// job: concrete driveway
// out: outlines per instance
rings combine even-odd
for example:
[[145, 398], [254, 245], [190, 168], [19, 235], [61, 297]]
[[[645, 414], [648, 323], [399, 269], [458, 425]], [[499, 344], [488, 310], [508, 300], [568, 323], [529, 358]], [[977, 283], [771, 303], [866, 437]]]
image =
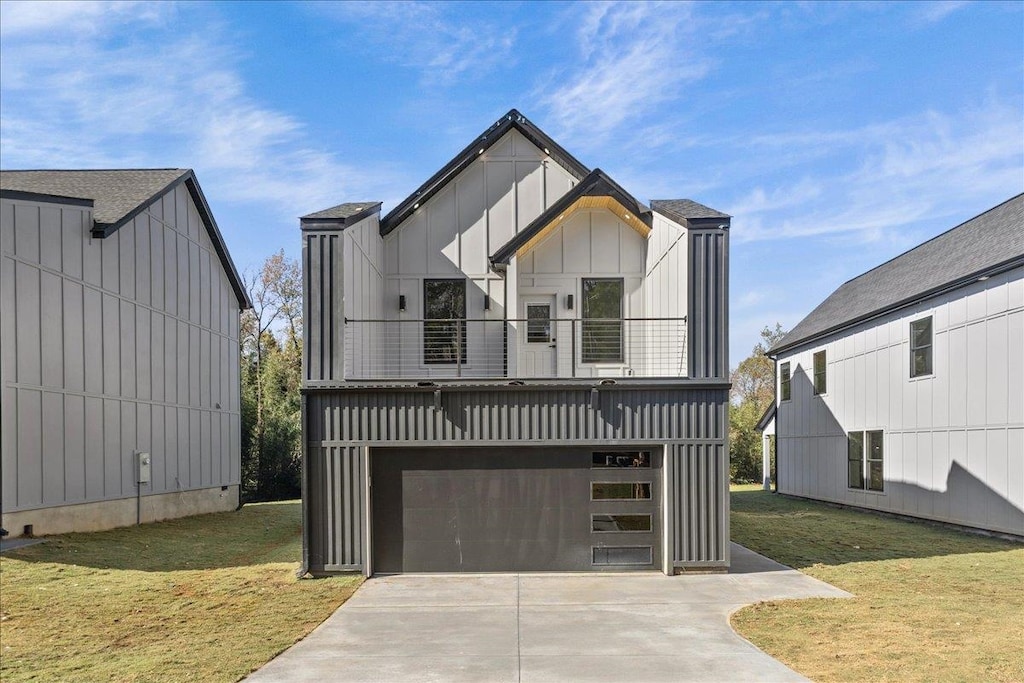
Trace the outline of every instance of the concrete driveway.
[[734, 634], [727, 617], [742, 605], [772, 599], [851, 596], [847, 593], [733, 544], [733, 568], [728, 575], [697, 575], [670, 577], [654, 573], [574, 574], [404, 575], [370, 579], [334, 614], [306, 638], [247, 678], [250, 683], [329, 681], [398, 683], [436, 681], [445, 683], [575, 681], [650, 683], [662, 681], [797, 681], [807, 680]]

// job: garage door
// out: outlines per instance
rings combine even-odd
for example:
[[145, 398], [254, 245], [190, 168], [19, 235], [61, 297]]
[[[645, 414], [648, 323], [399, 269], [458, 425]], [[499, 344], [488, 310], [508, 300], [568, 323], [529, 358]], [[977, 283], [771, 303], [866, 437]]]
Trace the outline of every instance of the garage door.
[[499, 448], [372, 449], [371, 456], [373, 571], [377, 573], [420, 572], [556, 571], [653, 569], [661, 565], [661, 450], [578, 448]]

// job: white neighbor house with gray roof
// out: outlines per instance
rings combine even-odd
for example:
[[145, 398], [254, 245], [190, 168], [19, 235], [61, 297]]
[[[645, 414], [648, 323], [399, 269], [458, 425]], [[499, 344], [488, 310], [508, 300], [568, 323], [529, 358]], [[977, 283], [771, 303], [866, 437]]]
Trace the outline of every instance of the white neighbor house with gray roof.
[[16, 537], [30, 529], [37, 535], [101, 529], [237, 507], [240, 477], [239, 313], [249, 302], [193, 171], [185, 169], [148, 169], [144, 170], [0, 171], [0, 462], [2, 527]]
[[777, 490], [782, 493], [1024, 536], [1024, 193], [1005, 202], [842, 285], [768, 353], [776, 362]]

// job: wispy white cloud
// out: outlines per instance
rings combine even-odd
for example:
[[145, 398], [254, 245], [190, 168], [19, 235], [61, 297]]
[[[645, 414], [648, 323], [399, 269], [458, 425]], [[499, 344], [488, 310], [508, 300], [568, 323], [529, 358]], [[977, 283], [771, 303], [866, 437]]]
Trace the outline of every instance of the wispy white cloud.
[[567, 69], [553, 72], [535, 93], [556, 135], [584, 147], [600, 144], [608, 136], [630, 122], [647, 119], [651, 112], [680, 97], [682, 87], [707, 75], [713, 64], [712, 59], [691, 46], [700, 44], [692, 39], [698, 30], [692, 4], [599, 3], [588, 6], [581, 16], [573, 17], [578, 23], [575, 39], [579, 59], [572, 61]]
[[[382, 58], [421, 72], [424, 85], [451, 85], [455, 82], [482, 78], [496, 66], [513, 58], [517, 28], [492, 21], [475, 20], [451, 15], [454, 4], [421, 2], [382, 2], [337, 2], [312, 4], [313, 11], [337, 21], [373, 28], [366, 31], [367, 43], [380, 52]], [[357, 45], [345, 49], [360, 49]]]
[[772, 159], [772, 150], [785, 149], [790, 159], [815, 156], [825, 150], [835, 161], [830, 168], [820, 168], [815, 178], [780, 182], [770, 187], [757, 187], [727, 208], [735, 215], [733, 236], [741, 241], [833, 234], [856, 234], [861, 241], [883, 240], [885, 234], [924, 221], [955, 215], [966, 206], [977, 205], [978, 211], [988, 208], [979, 201], [1000, 201], [1024, 189], [1024, 123], [1014, 105], [991, 101], [974, 111], [953, 115], [930, 111], [919, 115], [850, 130], [813, 131], [755, 138], [748, 143]]
[[941, 21], [952, 14], [970, 4], [965, 0], [940, 0], [935, 2], [929, 2], [921, 3], [916, 14], [918, 20], [924, 23], [936, 23]]
[[[0, 72], [2, 87], [0, 142], [5, 167], [21, 167], [184, 166], [196, 168], [209, 196], [225, 201], [263, 206], [271, 216], [292, 222], [295, 216], [344, 200], [373, 198], [389, 184], [386, 172], [364, 164], [357, 168], [342, 163], [332, 154], [319, 149], [297, 117], [259, 102], [238, 73], [242, 57], [230, 47], [231, 41], [213, 17], [204, 17], [203, 32], [190, 32], [173, 4], [55, 3], [50, 13], [36, 9], [36, 3], [4, 3], [5, 46]], [[69, 24], [92, 26], [67, 43], [52, 40], [53, 32]]]

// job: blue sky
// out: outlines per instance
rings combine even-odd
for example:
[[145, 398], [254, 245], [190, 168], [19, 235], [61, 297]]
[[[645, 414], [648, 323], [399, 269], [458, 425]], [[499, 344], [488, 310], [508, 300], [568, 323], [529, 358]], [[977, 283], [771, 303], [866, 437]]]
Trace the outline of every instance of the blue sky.
[[840, 283], [1024, 190], [1024, 3], [826, 3], [766, 4], [516, 3], [374, 4], [310, 3], [2, 3], [0, 7], [0, 166], [11, 168], [194, 167], [238, 267], [247, 270], [280, 248], [299, 256], [297, 216], [344, 201], [383, 200], [388, 210], [507, 110], [515, 106], [591, 168], [601, 167], [641, 200], [687, 197], [732, 214], [732, 365], [748, 355], [762, 327], [778, 321], [790, 328]]

